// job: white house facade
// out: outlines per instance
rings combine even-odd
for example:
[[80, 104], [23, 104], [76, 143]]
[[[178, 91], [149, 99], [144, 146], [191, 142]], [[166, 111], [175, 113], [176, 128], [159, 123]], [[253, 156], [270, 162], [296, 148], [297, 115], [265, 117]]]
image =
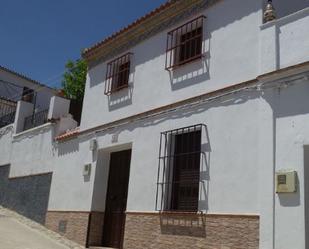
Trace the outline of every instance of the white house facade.
[[50, 102], [51, 97], [57, 94], [56, 90], [49, 87], [24, 75], [21, 74], [0, 65], [0, 127], [3, 127], [14, 122], [15, 115], [18, 101], [23, 100], [29, 103], [33, 104], [33, 113], [37, 112], [41, 112], [47, 110]]
[[[48, 120], [46, 124], [24, 131], [18, 129], [18, 123], [23, 121], [28, 102], [20, 101], [18, 114], [12, 129], [5, 127], [0, 130], [0, 176], [3, 180], [2, 188], [17, 195], [10, 199], [7, 194], [0, 194], [0, 204], [8, 206], [45, 225], [49, 228], [87, 247], [95, 246], [131, 249], [153, 248], [272, 249], [309, 248], [309, 183], [309, 131], [306, 126], [309, 121], [309, 4], [307, 0], [281, 1], [201, 0], [172, 0], [85, 51], [83, 55], [88, 64], [88, 70], [81, 122], [79, 128], [68, 112], [68, 100], [53, 96], [49, 105]], [[34, 194], [37, 207], [30, 206], [31, 200], [22, 196]], [[17, 186], [38, 186], [26, 189], [26, 193], [20, 193]], [[25, 200], [17, 203], [16, 198]]]

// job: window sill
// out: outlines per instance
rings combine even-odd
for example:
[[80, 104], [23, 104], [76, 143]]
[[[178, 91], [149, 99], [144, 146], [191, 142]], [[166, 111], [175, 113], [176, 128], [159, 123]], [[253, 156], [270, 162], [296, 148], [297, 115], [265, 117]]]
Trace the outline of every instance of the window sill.
[[203, 211], [180, 211], [174, 210], [176, 211], [160, 211], [159, 214], [162, 215], [186, 215], [190, 216], [195, 215], [202, 215], [203, 213]]
[[119, 92], [124, 89], [129, 88], [129, 85], [127, 84], [125, 85], [124, 85], [120, 87], [114, 89], [106, 93], [104, 94], [108, 96], [109, 96], [118, 92]]
[[205, 55], [201, 54], [199, 55], [198, 55], [189, 59], [186, 60], [182, 62], [167, 68], [165, 69], [168, 71], [172, 71], [184, 66], [190, 63], [192, 63], [202, 59], [204, 56]]

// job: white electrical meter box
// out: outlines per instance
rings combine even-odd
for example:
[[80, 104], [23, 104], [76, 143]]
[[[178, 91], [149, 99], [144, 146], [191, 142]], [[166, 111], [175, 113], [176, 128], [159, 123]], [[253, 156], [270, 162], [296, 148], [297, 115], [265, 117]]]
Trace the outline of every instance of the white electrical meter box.
[[276, 173], [276, 193], [293, 193], [297, 192], [297, 175], [296, 171], [280, 171]]
[[87, 164], [85, 164], [83, 168], [83, 176], [89, 176], [91, 171], [91, 163]]

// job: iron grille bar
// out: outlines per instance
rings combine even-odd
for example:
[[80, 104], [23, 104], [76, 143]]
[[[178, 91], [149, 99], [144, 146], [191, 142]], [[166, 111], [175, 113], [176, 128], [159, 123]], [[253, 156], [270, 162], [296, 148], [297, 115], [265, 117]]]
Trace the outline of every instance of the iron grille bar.
[[202, 47], [203, 33], [203, 23], [206, 16], [202, 15], [172, 30], [167, 33], [167, 41], [165, 65], [165, 69], [168, 70], [174, 69], [180, 66], [203, 57]]
[[156, 184], [160, 185], [164, 185], [176, 183], [186, 183], [184, 182], [191, 183], [199, 183], [204, 181], [197, 180], [195, 181], [175, 181], [163, 182], [159, 182]]
[[14, 122], [16, 110], [17, 104], [17, 102], [6, 98], [4, 97], [0, 97], [0, 128], [1, 128]]
[[47, 109], [40, 111], [33, 114], [25, 118], [24, 123], [24, 130], [27, 130], [44, 124], [47, 123], [48, 109]]
[[157, 181], [156, 206], [156, 211], [175, 211], [179, 210], [184, 211], [197, 211], [198, 207], [198, 195], [200, 180], [199, 176], [200, 172], [200, 158], [203, 153], [201, 149], [202, 130], [207, 128], [205, 124], [199, 124], [166, 131], [160, 133], [159, 161], [158, 166]]
[[105, 95], [109, 95], [124, 88], [127, 88], [129, 83], [130, 66], [132, 53], [127, 53], [122, 56], [115, 59], [111, 61], [107, 64], [106, 74], [105, 91], [104, 90]]
[[167, 131], [161, 132], [161, 134], [173, 133], [182, 131], [183, 130], [194, 129], [194, 127], [198, 127], [202, 128], [207, 126], [204, 124], [195, 124], [197, 125], [193, 125], [184, 127], [171, 130]]
[[196, 152], [181, 153], [176, 155], [170, 156], [169, 155], [161, 157], [163, 156], [160, 156], [159, 159], [163, 159], [171, 157], [175, 158], [173, 157], [179, 157], [187, 155], [198, 154], [202, 153], [202, 151], [194, 151]]
[[168, 32], [168, 34], [170, 34], [180, 29], [181, 29], [189, 24], [193, 23], [199, 20], [206, 19], [206, 16], [204, 15], [203, 15], [196, 17], [197, 18], [191, 20], [176, 28]]

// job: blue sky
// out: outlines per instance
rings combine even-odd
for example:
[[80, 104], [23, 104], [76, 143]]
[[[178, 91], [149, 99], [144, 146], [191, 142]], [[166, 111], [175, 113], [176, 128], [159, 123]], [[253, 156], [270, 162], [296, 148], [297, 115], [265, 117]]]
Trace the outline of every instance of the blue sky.
[[165, 2], [167, 0], [114, 0], [110, 1], [106, 0], [2, 0], [0, 6], [0, 64], [11, 69], [24, 74], [34, 79], [55, 87], [59, 87], [65, 63], [69, 59], [76, 59], [80, 57], [80, 53], [83, 48], [90, 46], [123, 27]]

